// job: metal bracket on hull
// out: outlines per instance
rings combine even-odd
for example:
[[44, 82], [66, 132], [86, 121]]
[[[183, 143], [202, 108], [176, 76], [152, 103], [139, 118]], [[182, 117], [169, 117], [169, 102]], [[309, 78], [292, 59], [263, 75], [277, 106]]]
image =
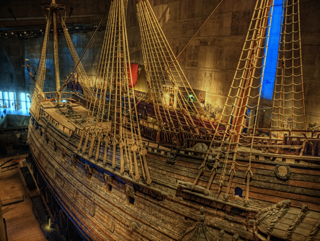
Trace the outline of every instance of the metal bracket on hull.
[[113, 179], [112, 176], [111, 176], [106, 173], [104, 173], [104, 179], [106, 182], [106, 191], [109, 192], [112, 190], [113, 183]]
[[75, 154], [74, 153], [71, 157], [73, 170], [74, 168], [75, 170], [78, 162], [78, 159], [77, 159]]
[[127, 202], [130, 204], [134, 204], [135, 196], [135, 192], [134, 187], [127, 184], [126, 183], [126, 188]]
[[87, 180], [91, 180], [93, 173], [94, 175], [95, 169], [94, 168], [87, 164], [85, 164], [85, 169], [87, 173]]

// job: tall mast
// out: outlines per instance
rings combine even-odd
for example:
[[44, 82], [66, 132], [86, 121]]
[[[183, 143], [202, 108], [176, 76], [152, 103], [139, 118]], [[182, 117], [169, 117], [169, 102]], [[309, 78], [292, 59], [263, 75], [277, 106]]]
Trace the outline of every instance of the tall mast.
[[[60, 79], [59, 66], [58, 47], [58, 41], [57, 22], [57, 14], [59, 9], [61, 9], [61, 5], [60, 4], [56, 4], [56, 0], [52, 0], [52, 2], [50, 6], [51, 12], [52, 10], [53, 22], [53, 38], [54, 54], [55, 72], [56, 84], [56, 88], [57, 94], [60, 89]], [[60, 101], [60, 95], [58, 95], [58, 104]]]

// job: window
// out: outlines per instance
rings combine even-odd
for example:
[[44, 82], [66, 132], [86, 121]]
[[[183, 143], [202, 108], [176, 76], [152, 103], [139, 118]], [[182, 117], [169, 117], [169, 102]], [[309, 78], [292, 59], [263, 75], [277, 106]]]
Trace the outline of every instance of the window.
[[1, 90], [0, 92], [0, 107], [4, 106], [3, 105], [3, 94]]
[[235, 190], [235, 195], [241, 197], [242, 197], [243, 190], [239, 187], [236, 187]]
[[8, 92], [3, 92], [3, 105], [7, 107], [8, 107], [9, 103], [8, 94]]
[[27, 110], [29, 109], [31, 105], [31, 101], [29, 97], [27, 96], [30, 94], [26, 93], [22, 93], [20, 94], [21, 104], [21, 110]]
[[16, 101], [16, 97], [15, 92], [9, 92], [9, 104], [8, 108], [14, 109], [15, 107]]
[[[269, 21], [268, 25], [270, 28], [268, 47], [265, 50], [265, 54], [267, 50], [267, 56], [264, 57], [264, 61], [265, 67], [261, 70], [264, 71], [263, 86], [261, 92], [261, 97], [267, 99], [272, 100], [273, 96], [274, 85], [276, 76], [278, 56], [279, 45], [280, 39], [281, 27], [283, 20], [282, 16], [283, 8], [283, 0], [274, 0], [274, 6], [270, 10], [269, 17]], [[270, 19], [272, 13], [272, 21], [270, 26]]]

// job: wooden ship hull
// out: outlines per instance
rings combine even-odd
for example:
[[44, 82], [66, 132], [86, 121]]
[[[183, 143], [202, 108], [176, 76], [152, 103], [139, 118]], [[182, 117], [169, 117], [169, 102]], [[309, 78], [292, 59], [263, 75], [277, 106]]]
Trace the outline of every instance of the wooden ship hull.
[[[290, 116], [306, 117], [295, 109], [304, 110], [304, 103], [297, 107], [274, 103], [274, 114], [282, 130], [277, 130], [273, 124], [268, 137], [260, 137], [256, 135], [263, 74], [255, 69], [263, 69], [263, 49], [267, 49], [265, 38], [272, 1], [258, 0], [255, 9], [238, 67], [219, 123], [215, 124], [203, 117], [198, 102], [188, 100], [189, 93], [193, 91], [175, 57], [147, 0], [136, 1], [145, 64], [148, 75], [148, 84], [154, 112], [148, 111], [157, 118], [157, 126], [147, 126], [139, 121], [137, 106], [130, 80], [131, 72], [127, 70], [130, 59], [125, 26], [125, 1], [113, 0], [109, 16], [104, 43], [98, 67], [99, 76], [95, 87], [91, 87], [62, 18], [63, 29], [82, 84], [84, 96], [80, 96], [75, 93], [63, 93], [59, 82], [55, 93], [43, 93], [45, 64], [46, 39], [50, 30], [50, 21], [48, 20], [38, 76], [30, 112], [32, 116], [29, 126], [29, 143], [34, 161], [47, 185], [66, 214], [87, 240], [178, 240], [186, 241], [231, 240], [320, 240], [320, 179], [319, 134], [313, 132], [294, 130], [301, 121], [293, 118], [289, 131], [284, 130], [283, 125], [288, 107], [293, 111]], [[281, 103], [286, 86], [303, 86], [303, 81], [286, 84], [283, 79], [276, 87], [280, 97], [273, 98]], [[255, 97], [257, 114], [253, 117], [248, 114]], [[252, 127], [245, 126], [246, 119], [254, 119]], [[288, 134], [281, 139], [271, 131]], [[298, 1], [291, 0], [290, 6], [297, 6]], [[68, 104], [61, 104], [61, 98], [67, 100]], [[280, 78], [286, 78], [284, 69]], [[154, 58], [153, 51], [160, 57]], [[167, 95], [170, 99], [164, 100]]]
[[[89, 158], [88, 153], [90, 145], [89, 140], [84, 151], [79, 152], [77, 149], [80, 139], [75, 126], [63, 124], [67, 122], [64, 117], [55, 113], [55, 109], [49, 111], [44, 108], [38, 123], [33, 117], [29, 125], [29, 139], [30, 149], [38, 169], [65, 212], [89, 240], [188, 240], [186, 230], [198, 222], [201, 215], [199, 211], [200, 207], [204, 207], [205, 223], [208, 229], [216, 238], [224, 230], [223, 240], [230, 240], [238, 237], [239, 240], [253, 240], [258, 235], [267, 234], [280, 238], [284, 237], [300, 212], [301, 204], [307, 205], [309, 210], [304, 218], [293, 231], [292, 240], [306, 240], [312, 236], [313, 229], [319, 230], [320, 206], [319, 180], [320, 170], [318, 157], [305, 157], [277, 154], [257, 153], [252, 161], [252, 168], [253, 176], [250, 182], [249, 205], [244, 205], [244, 196], [235, 195], [235, 189], [240, 187], [245, 194], [246, 188], [246, 168], [238, 168], [233, 176], [226, 175], [220, 194], [216, 196], [219, 186], [218, 181], [221, 171], [219, 167], [212, 183], [207, 190], [210, 174], [202, 175], [192, 191], [191, 186], [198, 173], [198, 168], [202, 162], [204, 153], [195, 151], [181, 150], [179, 154], [167, 147], [160, 146], [153, 142], [145, 141], [145, 145], [148, 150], [147, 159], [152, 179], [151, 185], [136, 181], [127, 175], [120, 174], [120, 165], [115, 169], [111, 169], [111, 162], [103, 163], [103, 158], [105, 146], [101, 144], [97, 160], [95, 155]], [[287, 199], [291, 200], [291, 205], [273, 225], [272, 233], [267, 233], [271, 225], [266, 220], [258, 226], [256, 216], [260, 210]], [[279, 167], [286, 167], [288, 177], [278, 178]], [[243, 157], [238, 159], [239, 164], [247, 165], [248, 161], [244, 152]], [[229, 200], [225, 200], [224, 195], [227, 191], [230, 180]], [[168, 157], [175, 158], [174, 162], [168, 161]], [[271, 215], [275, 215], [282, 210], [276, 210]], [[316, 231], [315, 241], [320, 237]], [[95, 148], [92, 153], [97, 153]]]

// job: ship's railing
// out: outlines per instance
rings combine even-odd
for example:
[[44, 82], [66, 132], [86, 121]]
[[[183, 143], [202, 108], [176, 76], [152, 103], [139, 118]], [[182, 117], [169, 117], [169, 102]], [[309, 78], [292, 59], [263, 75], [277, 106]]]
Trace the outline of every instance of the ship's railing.
[[[177, 146], [169, 144], [160, 144], [153, 141], [147, 140], [143, 140], [142, 143], [149, 153], [159, 154], [166, 157], [172, 157], [176, 154], [177, 150]], [[206, 153], [205, 151], [194, 150], [190, 148], [186, 148], [180, 147], [180, 149], [179, 154], [183, 156], [190, 156], [193, 158], [199, 159], [203, 159], [203, 158]], [[212, 159], [211, 154], [209, 158], [209, 160]]]
[[[272, 153], [252, 152], [252, 160], [259, 162], [264, 161], [268, 161], [272, 162], [276, 161], [284, 163], [288, 163], [300, 165], [309, 165], [311, 164], [320, 165], [320, 157], [314, 156], [308, 156], [292, 155]], [[156, 154], [161, 155], [165, 157], [172, 157], [175, 155], [177, 147], [169, 144], [160, 144], [153, 141], [143, 140], [142, 142], [144, 146], [150, 154]], [[180, 147], [179, 155], [196, 159], [203, 159], [207, 152], [203, 151], [196, 150], [192, 148], [186, 148]], [[250, 153], [247, 151], [237, 151], [237, 159], [245, 161], [248, 161]], [[216, 155], [215, 153], [211, 153], [209, 159], [214, 160]], [[207, 140], [203, 140], [203, 143], [211, 144], [206, 141]], [[231, 150], [229, 154], [230, 155], [235, 151]], [[188, 140], [193, 141], [193, 138]], [[224, 154], [221, 156], [219, 157], [224, 157]], [[231, 159], [233, 158], [230, 156]]]
[[[275, 129], [263, 128], [256, 128], [257, 133], [258, 132], [261, 132], [266, 134], [269, 136], [278, 136], [279, 134], [280, 133], [284, 135], [284, 136], [286, 135], [290, 137], [303, 137], [305, 136], [313, 138], [319, 138], [320, 136], [320, 131], [312, 130], [295, 130], [285, 129], [279, 130]], [[248, 128], [247, 134], [248, 133], [252, 133], [253, 128]]]
[[[61, 100], [69, 100], [72, 96], [73, 93], [71, 92], [61, 92]], [[52, 99], [56, 94], [56, 92], [44, 92], [44, 94], [47, 100], [48, 99]]]
[[87, 108], [88, 104], [88, 100], [86, 99], [85, 98], [83, 95], [78, 92], [72, 92], [72, 99], [85, 108]]
[[70, 136], [73, 134], [74, 131], [75, 130], [69, 127], [68, 127], [57, 120], [53, 118], [53, 117], [43, 110], [40, 111], [40, 116], [43, 118], [45, 118], [45, 120], [50, 122], [53, 126], [59, 130], [63, 131], [65, 133]]

